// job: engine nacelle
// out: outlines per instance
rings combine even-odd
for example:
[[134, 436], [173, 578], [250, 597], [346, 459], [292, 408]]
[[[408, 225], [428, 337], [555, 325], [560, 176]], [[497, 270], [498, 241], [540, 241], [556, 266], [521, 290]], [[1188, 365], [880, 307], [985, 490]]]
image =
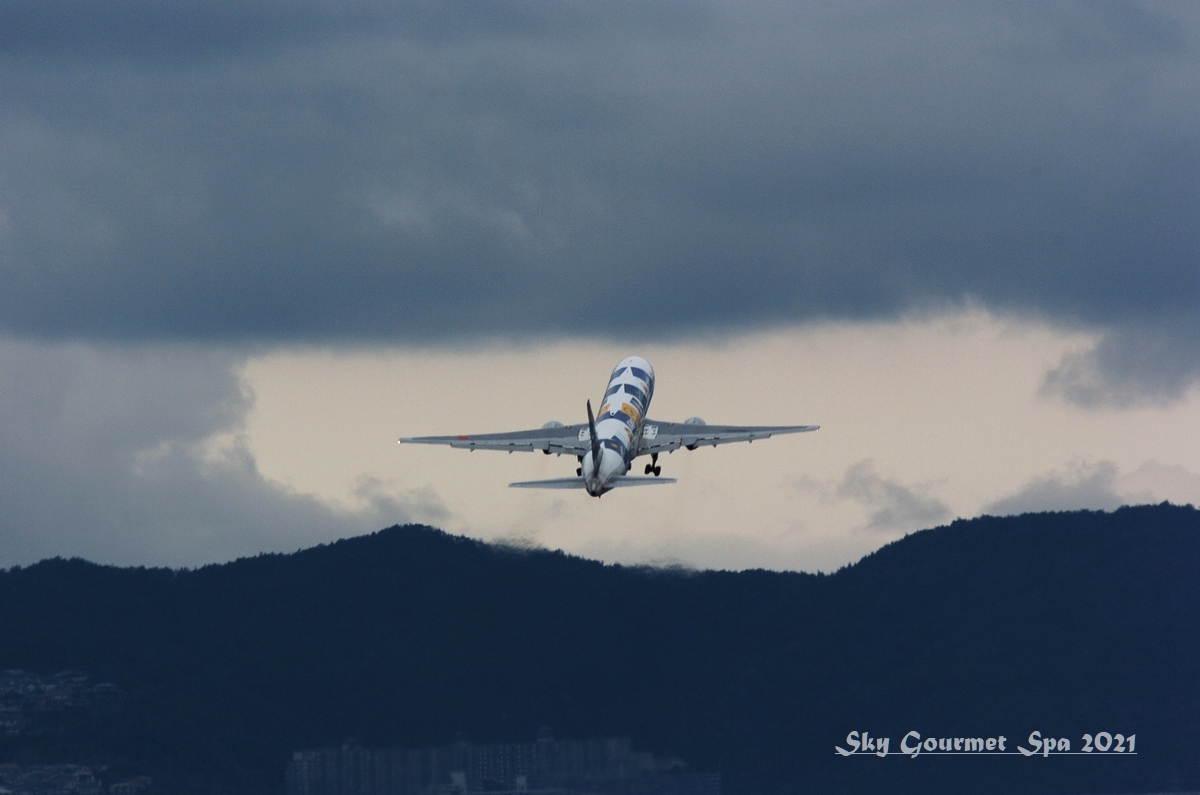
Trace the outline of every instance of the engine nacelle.
[[707, 424], [702, 418], [694, 416], [689, 418], [685, 420], [683, 424], [688, 425], [703, 426]]

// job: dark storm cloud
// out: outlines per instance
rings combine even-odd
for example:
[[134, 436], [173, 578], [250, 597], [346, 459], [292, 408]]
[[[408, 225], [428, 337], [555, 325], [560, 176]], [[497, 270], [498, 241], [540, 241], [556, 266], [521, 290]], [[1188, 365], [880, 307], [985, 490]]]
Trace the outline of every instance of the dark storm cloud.
[[1050, 373], [1046, 388], [1085, 403], [1171, 398], [1196, 380], [1200, 278], [1200, 111], [1197, 13], [1191, 5], [1082, 4], [902, 5], [476, 3], [456, 4], [201, 2], [173, 11], [142, 2], [59, 4], [11, 2], [0, 11], [0, 329], [11, 334], [55, 338], [305, 341], [433, 341], [491, 335], [620, 334], [660, 337], [833, 318], [870, 319], [977, 301], [989, 308], [1102, 331], [1101, 346]]

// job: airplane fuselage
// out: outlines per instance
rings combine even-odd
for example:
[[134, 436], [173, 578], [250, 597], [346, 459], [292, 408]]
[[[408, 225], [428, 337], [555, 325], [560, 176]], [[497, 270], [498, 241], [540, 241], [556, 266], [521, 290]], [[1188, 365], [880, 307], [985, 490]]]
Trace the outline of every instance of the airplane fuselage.
[[594, 461], [592, 455], [584, 455], [581, 462], [581, 473], [587, 493], [597, 497], [611, 489], [613, 479], [626, 474], [638, 449], [645, 419], [654, 390], [654, 372], [648, 361], [640, 357], [632, 356], [623, 360], [614, 368], [598, 413], [595, 419], [595, 431], [599, 446], [599, 458]]

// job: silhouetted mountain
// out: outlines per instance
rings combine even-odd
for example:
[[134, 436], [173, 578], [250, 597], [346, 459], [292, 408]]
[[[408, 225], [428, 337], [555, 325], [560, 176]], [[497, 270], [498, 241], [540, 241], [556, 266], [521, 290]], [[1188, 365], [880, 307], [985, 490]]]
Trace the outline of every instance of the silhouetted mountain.
[[[727, 792], [1129, 792], [1200, 786], [1200, 512], [1165, 505], [1117, 510], [974, 519], [911, 535], [834, 574], [691, 572], [610, 566], [553, 552], [494, 547], [420, 526], [399, 527], [287, 555], [266, 555], [191, 571], [117, 568], [58, 558], [0, 574], [0, 666], [45, 673], [74, 668], [117, 684], [129, 694], [117, 708], [66, 719], [57, 731], [0, 741], [0, 754], [29, 761], [80, 756], [155, 775], [168, 790], [280, 792], [290, 750], [339, 744], [347, 736], [373, 746], [440, 744], [463, 732], [476, 742], [529, 740], [546, 724], [560, 737], [631, 736], [637, 747], [724, 775]], [[852, 729], [890, 738], [893, 753], [908, 730], [929, 737], [1007, 737], [1010, 749], [1036, 730], [1079, 746], [1083, 733], [1137, 734], [1137, 755], [842, 757], [833, 752]]]

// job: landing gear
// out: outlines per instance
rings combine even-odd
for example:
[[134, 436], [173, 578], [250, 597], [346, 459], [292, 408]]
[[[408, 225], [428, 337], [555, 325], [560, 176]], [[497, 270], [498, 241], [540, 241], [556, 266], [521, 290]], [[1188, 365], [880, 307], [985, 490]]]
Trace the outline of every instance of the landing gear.
[[647, 475], [652, 474], [657, 477], [661, 474], [661, 466], [657, 465], [658, 453], [651, 453], [651, 463], [646, 465], [643, 472]]
[[576, 470], [576, 476], [582, 476], [582, 466], [583, 456], [577, 456], [578, 463], [579, 465]]

